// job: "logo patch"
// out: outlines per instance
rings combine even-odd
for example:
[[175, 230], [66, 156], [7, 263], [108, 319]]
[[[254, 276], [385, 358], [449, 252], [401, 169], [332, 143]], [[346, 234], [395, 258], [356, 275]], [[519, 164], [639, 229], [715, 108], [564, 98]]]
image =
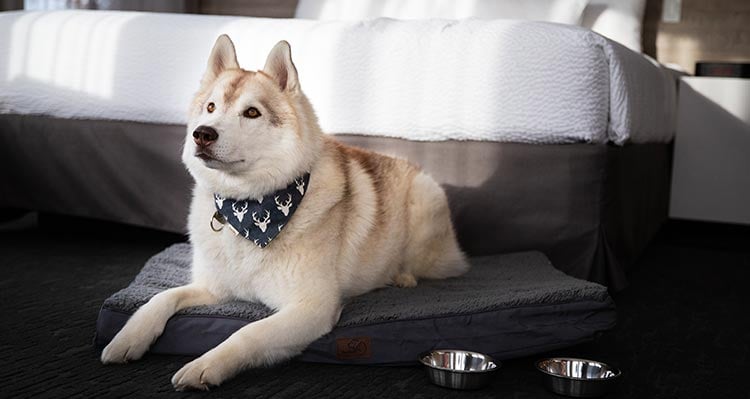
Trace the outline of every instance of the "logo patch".
[[354, 337], [352, 338], [338, 338], [336, 341], [336, 357], [341, 360], [358, 359], [364, 359], [372, 357], [371, 346], [371, 342], [370, 337]]

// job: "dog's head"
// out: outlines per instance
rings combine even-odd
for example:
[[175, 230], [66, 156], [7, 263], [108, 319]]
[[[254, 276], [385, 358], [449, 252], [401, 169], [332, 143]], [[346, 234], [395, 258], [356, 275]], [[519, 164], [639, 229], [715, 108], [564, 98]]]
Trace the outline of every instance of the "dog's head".
[[247, 71], [239, 67], [234, 46], [228, 36], [222, 35], [217, 40], [209, 57], [207, 69], [201, 81], [200, 88], [190, 107], [186, 140], [182, 156], [183, 161], [198, 184], [204, 184], [212, 191], [237, 197], [253, 197], [283, 187], [312, 167], [320, 144], [320, 131], [315, 116], [307, 99], [301, 91], [296, 68], [291, 59], [291, 49], [286, 41], [279, 42], [270, 52], [262, 71]]

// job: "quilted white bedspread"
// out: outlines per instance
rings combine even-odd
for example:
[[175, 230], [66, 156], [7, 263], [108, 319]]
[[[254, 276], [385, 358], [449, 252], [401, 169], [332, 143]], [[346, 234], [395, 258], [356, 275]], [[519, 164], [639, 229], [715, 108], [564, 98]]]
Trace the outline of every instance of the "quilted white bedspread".
[[405, 21], [382, 19], [358, 22], [344, 22], [97, 11], [0, 12], [0, 113], [39, 114], [70, 118], [123, 120], [184, 125], [187, 106], [196, 89], [215, 38], [227, 32], [236, 43], [240, 64], [247, 69], [262, 68], [267, 53], [279, 39], [290, 41], [304, 91], [309, 95], [325, 132], [388, 136], [419, 140], [480, 140], [539, 143], [592, 142], [667, 142], [673, 136], [675, 116], [675, 83], [669, 72], [652, 60], [583, 28], [550, 23], [506, 20], [431, 20]]

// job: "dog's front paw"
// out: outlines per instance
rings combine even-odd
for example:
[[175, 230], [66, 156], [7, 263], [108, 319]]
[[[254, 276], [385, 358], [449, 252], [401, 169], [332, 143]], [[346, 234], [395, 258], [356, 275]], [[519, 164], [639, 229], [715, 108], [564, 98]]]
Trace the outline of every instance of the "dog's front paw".
[[103, 364], [117, 364], [140, 359], [148, 349], [151, 343], [149, 339], [145, 339], [130, 335], [124, 334], [119, 334], [103, 349], [100, 359]]
[[203, 390], [207, 391], [212, 386], [217, 386], [223, 382], [226, 378], [222, 365], [219, 363], [215, 363], [210, 360], [205, 355], [185, 365], [173, 376], [171, 381], [174, 387], [177, 391], [196, 390]]
[[413, 274], [407, 273], [400, 273], [393, 277], [393, 284], [398, 287], [405, 288], [412, 288], [417, 286], [417, 281]]

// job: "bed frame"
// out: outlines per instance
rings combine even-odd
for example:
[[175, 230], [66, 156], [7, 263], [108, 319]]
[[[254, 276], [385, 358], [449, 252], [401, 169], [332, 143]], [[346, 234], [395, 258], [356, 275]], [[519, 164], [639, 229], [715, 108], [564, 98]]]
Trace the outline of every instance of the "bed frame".
[[[572, 276], [605, 284], [612, 290], [620, 290], [627, 285], [625, 274], [667, 217], [672, 144], [643, 144], [619, 146], [583, 143], [550, 145], [465, 141], [421, 142], [368, 136], [338, 135], [338, 139], [346, 143], [405, 158], [419, 165], [443, 185], [447, 193], [461, 246], [469, 255], [484, 255], [537, 249], [545, 253], [556, 267]], [[107, 220], [181, 233], [185, 233], [192, 181], [181, 163], [180, 154], [185, 135], [184, 126], [96, 120], [75, 120], [25, 115], [0, 115], [0, 154], [6, 173], [0, 181], [0, 207], [27, 209]]]

